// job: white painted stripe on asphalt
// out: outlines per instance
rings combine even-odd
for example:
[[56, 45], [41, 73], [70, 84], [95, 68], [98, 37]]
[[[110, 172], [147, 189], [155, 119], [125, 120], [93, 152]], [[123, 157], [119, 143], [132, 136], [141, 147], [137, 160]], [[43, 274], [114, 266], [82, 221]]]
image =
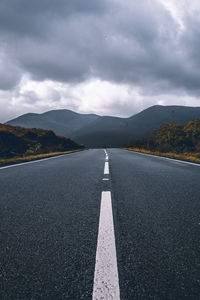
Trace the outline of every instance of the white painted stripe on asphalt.
[[144, 153], [133, 151], [131, 151], [127, 150], [127, 151], [136, 153], [142, 155], [154, 157], [158, 158], [163, 159], [169, 160], [181, 163], [188, 164], [200, 167], [200, 164], [190, 162], [181, 160], [174, 159], [166, 157], [154, 155]]
[[[0, 170], [14, 167], [21, 166], [27, 164], [31, 164], [40, 162], [52, 159], [55, 159], [69, 154], [63, 154], [63, 155], [54, 156], [47, 158], [40, 159], [32, 161], [25, 162], [11, 165], [6, 166], [2, 167], [0, 167]], [[70, 154], [72, 154], [73, 152], [71, 153]], [[74, 152], [75, 153], [76, 153], [78, 152]]]
[[105, 162], [104, 173], [105, 174], [109, 174], [109, 163], [107, 162]]
[[105, 299], [109, 299], [120, 300], [120, 296], [119, 283], [117, 263], [116, 250], [114, 230], [113, 218], [111, 196], [111, 191], [102, 192], [101, 206], [100, 213], [99, 227], [98, 236], [96, 256], [95, 272], [94, 276], [93, 295], [92, 299], [95, 300]]
[[101, 180], [106, 181], [110, 180], [108, 179], [110, 178], [104, 178]]

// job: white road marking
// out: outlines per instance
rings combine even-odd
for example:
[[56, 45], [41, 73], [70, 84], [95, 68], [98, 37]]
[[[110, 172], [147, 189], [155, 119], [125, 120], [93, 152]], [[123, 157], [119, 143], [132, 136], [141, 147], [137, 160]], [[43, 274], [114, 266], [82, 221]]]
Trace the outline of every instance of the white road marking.
[[[40, 159], [32, 161], [25, 162], [11, 165], [6, 166], [2, 167], [0, 167], [0, 171], [2, 169], [4, 169], [10, 168], [23, 165], [27, 164], [31, 164], [40, 162], [52, 159], [55, 159], [69, 154], [61, 154], [63, 155], [52, 156], [52, 157]], [[72, 151], [71, 155], [73, 153]], [[74, 153], [76, 153], [75, 151]]]
[[143, 155], [154, 157], [161, 158], [159, 159], [164, 159], [173, 161], [186, 164], [189, 164], [200, 167], [200, 164], [190, 162], [181, 160], [174, 159], [166, 157], [154, 155], [144, 153], [133, 151], [126, 150], [130, 152], [134, 152], [138, 154]]
[[19, 166], [27, 164], [31, 164], [40, 162], [52, 159], [54, 159], [65, 156], [69, 154], [71, 154], [80, 152], [82, 151], [75, 151], [77, 152], [73, 152], [65, 154], [58, 155], [46, 158], [38, 159], [37, 159], [33, 161], [29, 161], [21, 163], [14, 164], [2, 167], [0, 167], [0, 171], [2, 169], [5, 169]]
[[108, 161], [108, 155], [107, 150], [104, 149], [104, 151], [106, 155], [106, 161]]
[[107, 162], [105, 162], [104, 173], [105, 174], [109, 174], [109, 163]]
[[120, 300], [120, 295], [119, 284], [117, 263], [116, 250], [114, 230], [113, 218], [111, 196], [111, 191], [102, 192], [100, 215], [99, 226], [97, 247], [96, 256], [95, 272], [94, 276], [93, 295], [92, 300], [109, 299]]
[[110, 178], [104, 178], [101, 180], [106, 181], [110, 180], [108, 179]]

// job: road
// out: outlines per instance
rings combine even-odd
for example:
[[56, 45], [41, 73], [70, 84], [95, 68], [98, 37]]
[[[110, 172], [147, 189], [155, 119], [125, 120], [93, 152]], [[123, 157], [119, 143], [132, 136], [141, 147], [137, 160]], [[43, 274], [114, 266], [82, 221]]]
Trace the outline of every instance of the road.
[[95, 149], [67, 155], [43, 161], [0, 169], [0, 296], [0, 300], [77, 299], [88, 299], [141, 300], [200, 300], [200, 166], [180, 162], [116, 149], [107, 149], [107, 155], [103, 149]]

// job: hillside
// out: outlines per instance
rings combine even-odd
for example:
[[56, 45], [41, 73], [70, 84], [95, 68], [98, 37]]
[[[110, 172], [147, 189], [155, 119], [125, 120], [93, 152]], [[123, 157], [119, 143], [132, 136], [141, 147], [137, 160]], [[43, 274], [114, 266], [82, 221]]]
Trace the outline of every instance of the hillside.
[[72, 137], [72, 134], [82, 128], [88, 125], [95, 120], [99, 118], [99, 116], [92, 114], [79, 114], [69, 110], [53, 110], [41, 114], [31, 113], [25, 114], [6, 123], [7, 124], [15, 126], [19, 126], [27, 128], [34, 128], [52, 130], [57, 134], [63, 136], [68, 136]]
[[193, 153], [200, 153], [200, 119], [195, 119], [197, 120], [192, 120], [183, 125], [184, 124], [170, 123], [166, 123], [161, 125], [158, 129], [154, 130], [150, 136], [133, 140], [130, 146], [134, 148], [144, 149], [154, 151], [158, 151], [164, 153], [169, 152], [180, 153], [184, 153], [188, 152]]
[[151, 131], [157, 129], [161, 124], [166, 123], [175, 122], [179, 124], [184, 124], [191, 120], [200, 118], [200, 107], [170, 106], [162, 106], [156, 105], [128, 118], [123, 118], [106, 116], [90, 115], [78, 114], [68, 110], [56, 110], [47, 112], [43, 114], [26, 114], [8, 122], [8, 124], [14, 125], [18, 125], [26, 127], [32, 127], [49, 129], [53, 130], [56, 134], [61, 134], [65, 136], [69, 136], [78, 143], [80, 143], [92, 148], [111, 147], [118, 147], [129, 146], [133, 139], [150, 135]]
[[28, 129], [20, 127], [13, 126], [0, 124], [0, 157], [3, 158], [15, 157], [25, 155], [44, 154], [42, 153], [57, 152], [57, 151], [61, 152], [74, 149], [73, 150], [82, 148], [84, 147], [79, 145], [70, 139], [68, 138], [55, 135], [53, 131], [48, 130], [36, 129]]

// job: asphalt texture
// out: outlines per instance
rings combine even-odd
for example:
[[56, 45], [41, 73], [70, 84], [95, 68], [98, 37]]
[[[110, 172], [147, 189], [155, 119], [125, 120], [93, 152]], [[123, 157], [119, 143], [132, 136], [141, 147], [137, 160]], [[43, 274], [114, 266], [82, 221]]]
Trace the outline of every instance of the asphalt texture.
[[[112, 149], [108, 149], [110, 171], [110, 175], [104, 175], [105, 154], [102, 149], [85, 151], [31, 164], [26, 164], [6, 169], [0, 169], [0, 299], [4, 300], [77, 299], [92, 299], [92, 295], [99, 219], [101, 195], [102, 191], [111, 190], [112, 198], [121, 300], [200, 300], [200, 167], [157, 157], [147, 156], [127, 151]], [[101, 181], [106, 176], [110, 181]]]

